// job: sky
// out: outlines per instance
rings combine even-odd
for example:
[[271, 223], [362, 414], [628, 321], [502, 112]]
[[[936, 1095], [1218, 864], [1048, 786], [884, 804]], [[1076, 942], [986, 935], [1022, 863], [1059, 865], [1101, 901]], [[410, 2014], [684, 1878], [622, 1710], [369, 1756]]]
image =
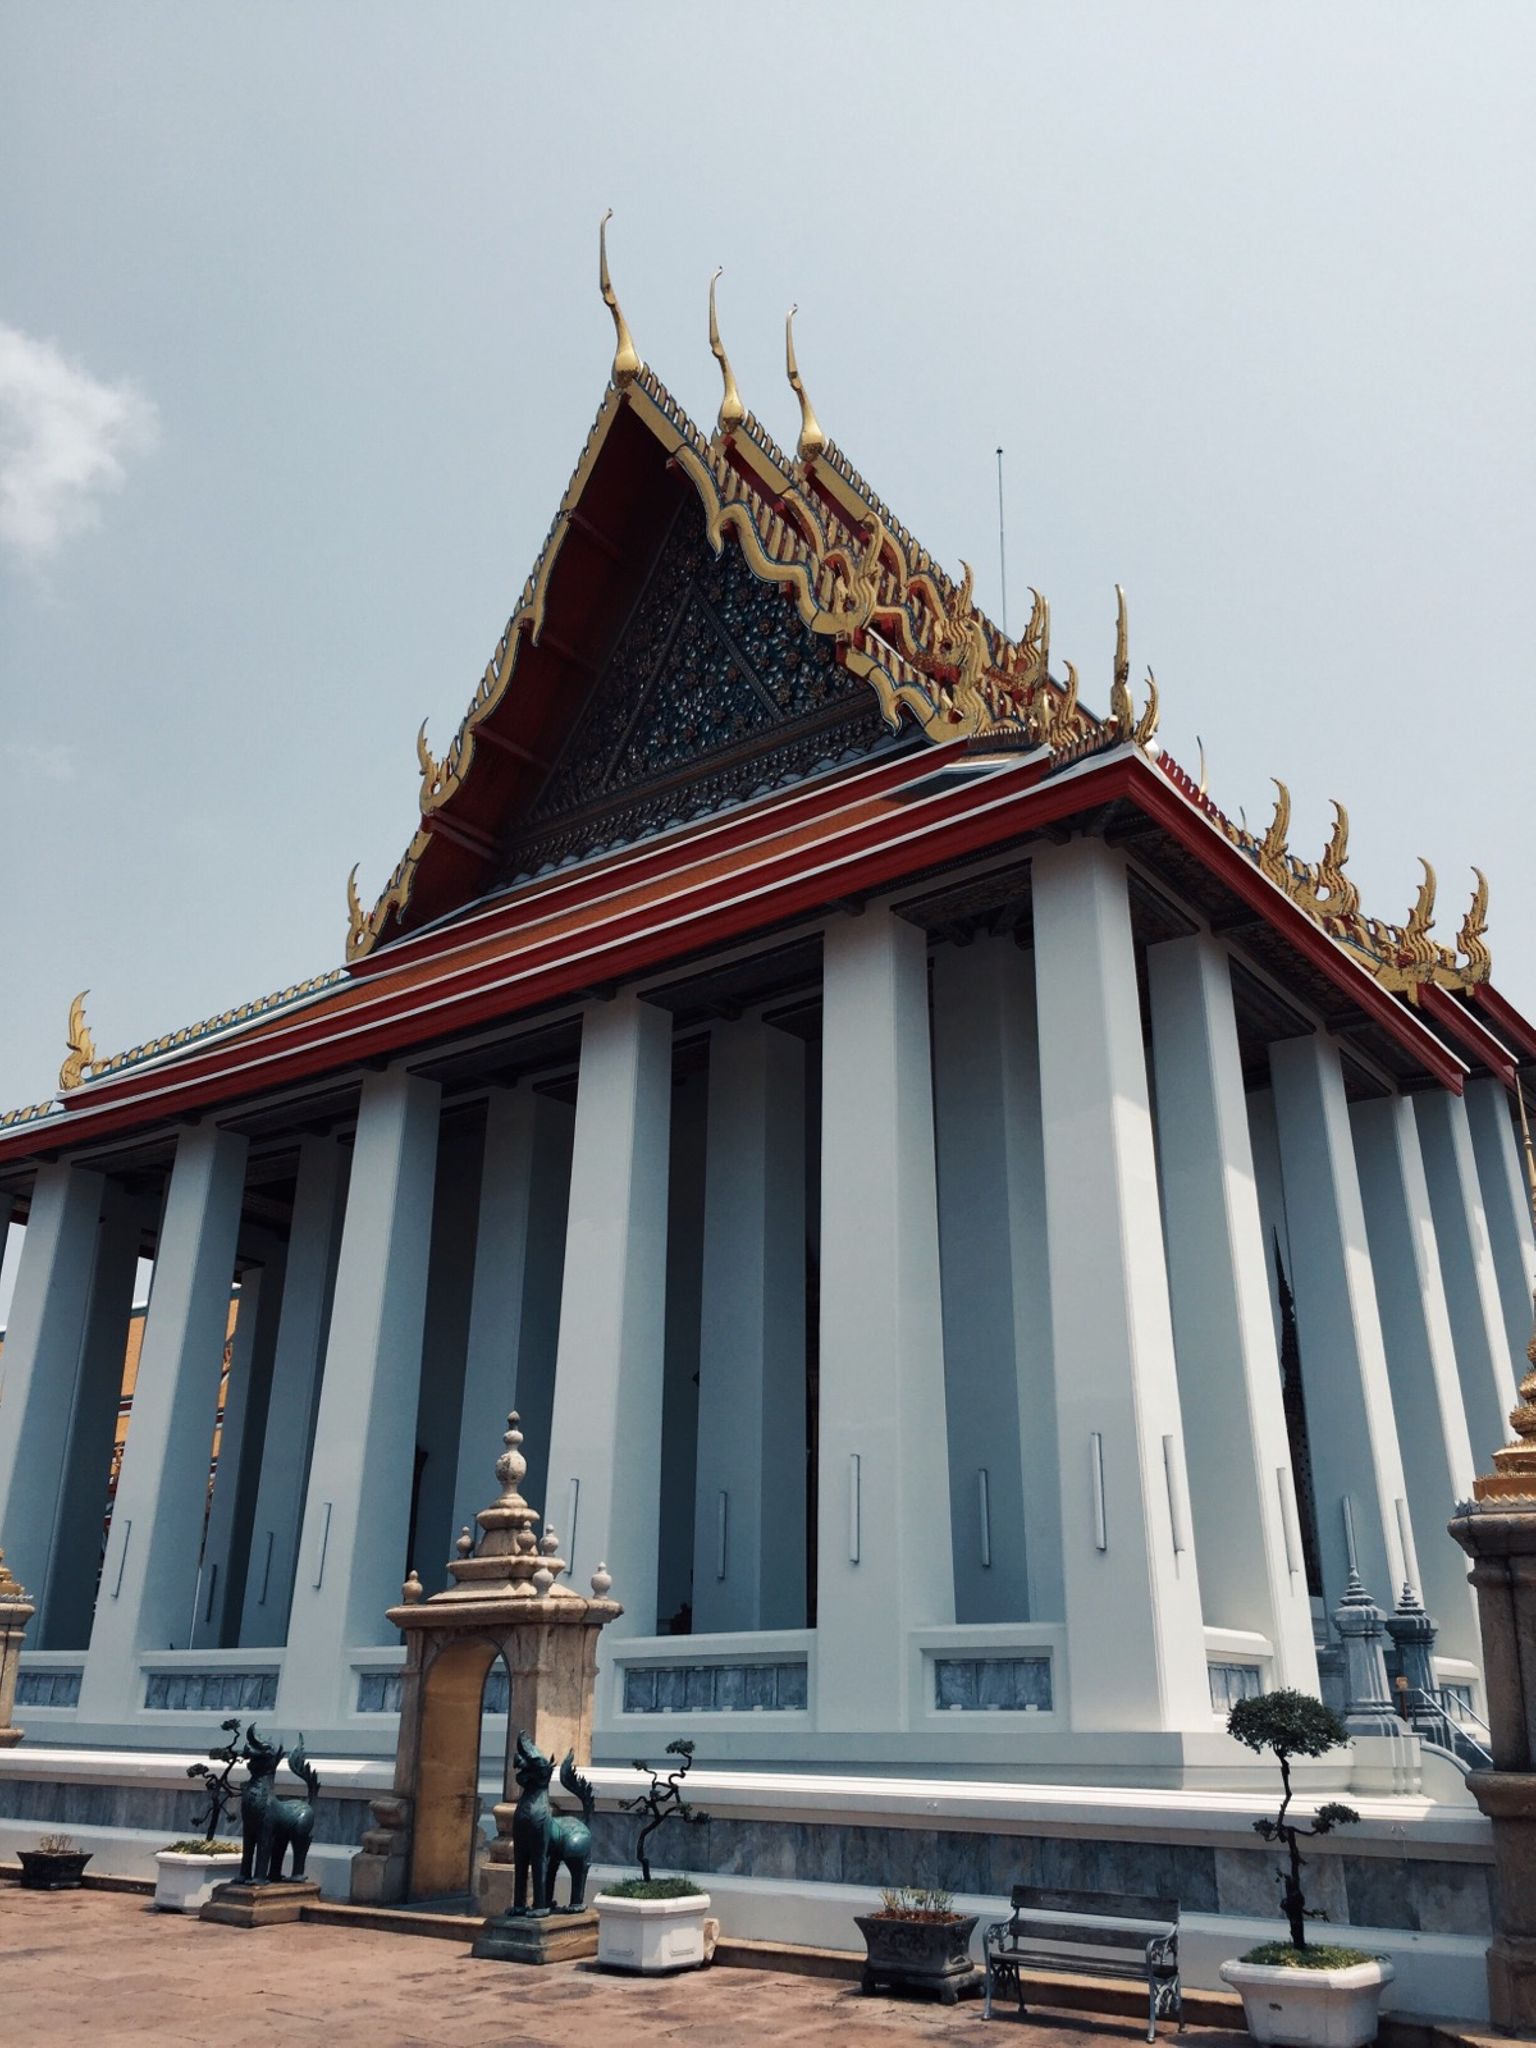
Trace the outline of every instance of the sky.
[[1442, 937], [1455, 936], [1477, 862], [1489, 872], [1495, 980], [1536, 1011], [1529, 722], [1536, 282], [1536, 10], [1527, 5], [1048, 0], [806, 5], [586, 4], [0, 0], [0, 758], [6, 827], [0, 910], [0, 1106], [43, 1101], [55, 1087], [70, 999], [80, 988], [103, 1056], [326, 969], [342, 957], [348, 868], [370, 903], [414, 829], [419, 721], [442, 752], [511, 611], [603, 393], [613, 333], [596, 288], [597, 219], [610, 205], [613, 278], [642, 354], [697, 419], [711, 424], [720, 387], [707, 347], [707, 279], [719, 263], [722, 330], [747, 403], [790, 445], [798, 413], [783, 374], [783, 312], [796, 300], [799, 363], [822, 424], [928, 548], [1000, 609], [995, 447], [1005, 451], [1010, 623], [1022, 628], [1029, 584], [1052, 599], [1054, 654], [1076, 661], [1090, 705], [1108, 702], [1116, 581], [1129, 593], [1132, 662], [1157, 671], [1167, 746], [1191, 767], [1203, 737], [1215, 799], [1259, 824], [1286, 779], [1298, 853], [1321, 848], [1336, 795], [1352, 813], [1351, 872], [1373, 914], [1405, 916], [1426, 854], [1440, 871]]

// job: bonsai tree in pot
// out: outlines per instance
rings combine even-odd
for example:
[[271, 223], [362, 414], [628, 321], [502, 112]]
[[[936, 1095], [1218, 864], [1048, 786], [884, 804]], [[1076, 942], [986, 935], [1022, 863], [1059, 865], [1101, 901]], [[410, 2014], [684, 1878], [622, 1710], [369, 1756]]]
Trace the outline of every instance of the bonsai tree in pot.
[[85, 1866], [91, 1859], [91, 1852], [79, 1850], [70, 1835], [43, 1835], [35, 1849], [17, 1851], [22, 1872], [21, 1883], [23, 1888], [51, 1891], [81, 1888]]
[[216, 1884], [229, 1874], [229, 1859], [241, 1856], [241, 1842], [221, 1833], [229, 1810], [239, 1797], [230, 1779], [241, 1757], [236, 1745], [241, 1725], [238, 1719], [226, 1719], [221, 1725], [227, 1740], [209, 1751], [210, 1762], [222, 1766], [214, 1771], [207, 1762], [189, 1765], [186, 1776], [202, 1781], [208, 1804], [196, 1818], [194, 1835], [173, 1842], [156, 1853], [155, 1908], [168, 1911], [197, 1912], [208, 1901]]
[[955, 2004], [963, 1994], [980, 1986], [983, 1974], [971, 1960], [970, 1944], [977, 1917], [953, 1911], [953, 1893], [941, 1889], [906, 1886], [882, 1891], [879, 1912], [854, 1917], [866, 1943], [866, 1960], [860, 1984], [866, 1995], [883, 1986], [932, 1994], [945, 2004]]
[[711, 1897], [700, 1885], [684, 1877], [655, 1877], [650, 1860], [651, 1841], [671, 1822], [695, 1826], [705, 1824], [710, 1816], [690, 1804], [683, 1788], [693, 1762], [695, 1743], [681, 1739], [668, 1743], [667, 1754], [680, 1760], [671, 1770], [659, 1769], [640, 1759], [632, 1767], [650, 1777], [649, 1787], [621, 1807], [641, 1817], [635, 1848], [641, 1876], [608, 1887], [592, 1901], [599, 1920], [598, 1963], [615, 1968], [650, 1973], [702, 1966], [712, 1955], [719, 1924], [708, 1918]]
[[1308, 1942], [1308, 1922], [1325, 1916], [1305, 1904], [1301, 1843], [1360, 1820], [1353, 1808], [1333, 1800], [1318, 1806], [1309, 1827], [1292, 1820], [1291, 1759], [1321, 1757], [1351, 1740], [1341, 1719], [1319, 1699], [1288, 1688], [1239, 1700], [1228, 1715], [1228, 1733], [1253, 1751], [1273, 1754], [1281, 1771], [1282, 1797], [1276, 1817], [1254, 1821], [1255, 1832], [1285, 1849], [1287, 1862], [1279, 1877], [1290, 1940], [1261, 1944], [1240, 1959], [1221, 1964], [1221, 1976], [1242, 1995], [1246, 2022], [1255, 2041], [1295, 2048], [1326, 2042], [1330, 2048], [1362, 2048], [1376, 2037], [1380, 1991], [1393, 1975], [1391, 1962], [1354, 1947]]

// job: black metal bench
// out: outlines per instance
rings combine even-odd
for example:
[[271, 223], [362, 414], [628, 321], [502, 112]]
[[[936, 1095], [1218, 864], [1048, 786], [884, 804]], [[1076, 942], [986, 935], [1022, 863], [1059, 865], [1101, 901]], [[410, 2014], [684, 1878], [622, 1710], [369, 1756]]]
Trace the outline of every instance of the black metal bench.
[[1018, 1885], [1011, 1892], [1011, 1917], [988, 1926], [984, 1936], [985, 1974], [984, 2018], [991, 2019], [993, 1993], [1013, 1990], [1024, 2013], [1024, 1979], [1026, 1972], [1076, 1972], [1145, 1981], [1148, 1989], [1147, 2041], [1155, 2043], [1157, 2019], [1174, 2017], [1183, 2028], [1178, 1956], [1179, 1905], [1177, 1899], [1083, 1892]]

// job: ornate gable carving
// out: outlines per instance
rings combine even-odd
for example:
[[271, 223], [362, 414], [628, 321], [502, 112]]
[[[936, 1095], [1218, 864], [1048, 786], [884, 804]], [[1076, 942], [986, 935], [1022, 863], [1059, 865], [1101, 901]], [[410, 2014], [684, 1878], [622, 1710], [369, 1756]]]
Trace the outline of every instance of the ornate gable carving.
[[892, 737], [867, 686], [839, 666], [833, 642], [810, 634], [776, 588], [757, 579], [732, 542], [713, 555], [696, 504], [682, 505], [644, 590], [507, 859], [505, 880], [638, 837], [803, 774], [821, 760], [867, 749]]

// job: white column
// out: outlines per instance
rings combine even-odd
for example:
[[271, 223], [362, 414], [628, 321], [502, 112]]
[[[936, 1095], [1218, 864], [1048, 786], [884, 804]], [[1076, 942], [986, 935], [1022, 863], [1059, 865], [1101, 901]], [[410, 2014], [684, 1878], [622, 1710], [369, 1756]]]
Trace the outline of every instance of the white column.
[[440, 1139], [431, 1238], [431, 1258], [415, 1437], [419, 1468], [411, 1559], [430, 1594], [448, 1582], [447, 1567], [461, 1525], [453, 1521], [463, 1413], [464, 1374], [473, 1289], [479, 1188], [484, 1160], [481, 1130], [458, 1123], [445, 1126]]
[[933, 956], [934, 1075], [952, 1536], [957, 1620], [974, 1622], [1063, 1619], [1061, 1536], [1033, 959], [1008, 938], [980, 938], [963, 947], [942, 945]]
[[1228, 957], [1216, 940], [1202, 934], [1151, 947], [1148, 955], [1161, 1179], [1175, 1346], [1205, 1623], [1258, 1632], [1273, 1642], [1275, 1683], [1313, 1693], [1317, 1688], [1317, 1667], [1286, 1423]]
[[671, 1015], [627, 992], [587, 1010], [584, 1020], [574, 1137], [545, 1514], [557, 1529], [577, 1587], [583, 1587], [600, 1560], [607, 1563], [626, 1613], [614, 1628], [647, 1635], [655, 1629], [665, 1324], [668, 1147], [672, 1084]]
[[1508, 1415], [1515, 1403], [1516, 1378], [1494, 1266], [1466, 1105], [1461, 1097], [1436, 1088], [1415, 1097], [1415, 1108], [1470, 1438], [1479, 1470], [1509, 1437]]
[[284, 1274], [283, 1252], [279, 1245], [270, 1251], [265, 1266], [250, 1266], [242, 1277], [209, 1519], [200, 1571], [192, 1646], [222, 1646], [237, 1642], [259, 1466], [269, 1402]]
[[817, 1622], [817, 1717], [821, 1731], [899, 1726], [925, 1703], [908, 1699], [910, 1630], [952, 1621], [954, 1612], [946, 1428], [926, 935], [881, 907], [830, 925], [824, 939], [822, 1086]]
[[59, 1162], [38, 1169], [0, 1367], [0, 1539], [8, 1566], [36, 1598], [46, 1596], [79, 1361], [96, 1258], [103, 1183], [100, 1176]]
[[397, 1067], [369, 1074], [363, 1083], [320, 1392], [277, 1718], [297, 1728], [332, 1725], [346, 1705], [347, 1650], [390, 1640], [386, 1609], [398, 1603], [405, 1571], [432, 1219], [440, 1088]]
[[805, 1622], [805, 1274], [804, 1046], [800, 1041], [755, 1019], [717, 1025], [710, 1046], [699, 1377], [693, 1620], [694, 1632], [800, 1627]]
[[301, 1145], [252, 1530], [239, 1639], [245, 1645], [278, 1647], [285, 1639], [311, 1448], [319, 1375], [335, 1279], [348, 1156], [333, 1137], [310, 1134]]
[[204, 1122], [180, 1132], [161, 1228], [127, 1435], [80, 1697], [82, 1720], [119, 1720], [140, 1705], [137, 1654], [144, 1649], [188, 1647], [207, 1496], [206, 1492], [244, 1184], [247, 1140]]
[[1510, 1352], [1517, 1372], [1523, 1373], [1526, 1351], [1532, 1336], [1533, 1296], [1536, 1292], [1536, 1239], [1533, 1235], [1531, 1203], [1510, 1097], [1501, 1080], [1488, 1077], [1467, 1082], [1465, 1100]]
[[102, 1532], [142, 1233], [141, 1203], [110, 1179], [105, 1186], [88, 1315], [73, 1398], [73, 1416], [55, 1524], [53, 1558], [36, 1623], [36, 1647], [84, 1649], [89, 1640], [101, 1561]]
[[[1407, 1097], [1394, 1096], [1358, 1103], [1350, 1111], [1377, 1300], [1385, 1342], [1412, 1523], [1425, 1536], [1412, 1579], [1422, 1601], [1439, 1624], [1441, 1654], [1481, 1661], [1476, 1609], [1462, 1553], [1442, 1535], [1458, 1501], [1469, 1498], [1477, 1467], [1469, 1439], [1414, 1106]], [[1395, 1606], [1399, 1587], [1376, 1594], [1383, 1606]]]
[[454, 1517], [455, 1526], [474, 1525], [474, 1516], [496, 1495], [495, 1465], [510, 1409], [520, 1411], [528, 1468], [524, 1496], [543, 1510], [560, 1297], [573, 1116], [569, 1105], [521, 1087], [493, 1091], [488, 1104], [475, 1245], [474, 1277], [461, 1416]]
[[1407, 1495], [1337, 1042], [1319, 1033], [1274, 1044], [1269, 1053], [1281, 1152], [1298, 1339], [1326, 1605], [1330, 1613], [1341, 1603], [1352, 1560], [1374, 1598], [1389, 1605], [1407, 1575]]
[[1063, 1509], [1063, 1555], [1073, 1727], [1124, 1730], [1209, 1729], [1211, 1712], [1139, 1000], [1124, 862], [1099, 841], [1040, 848], [1033, 861], [1033, 906], [1054, 1358]]

